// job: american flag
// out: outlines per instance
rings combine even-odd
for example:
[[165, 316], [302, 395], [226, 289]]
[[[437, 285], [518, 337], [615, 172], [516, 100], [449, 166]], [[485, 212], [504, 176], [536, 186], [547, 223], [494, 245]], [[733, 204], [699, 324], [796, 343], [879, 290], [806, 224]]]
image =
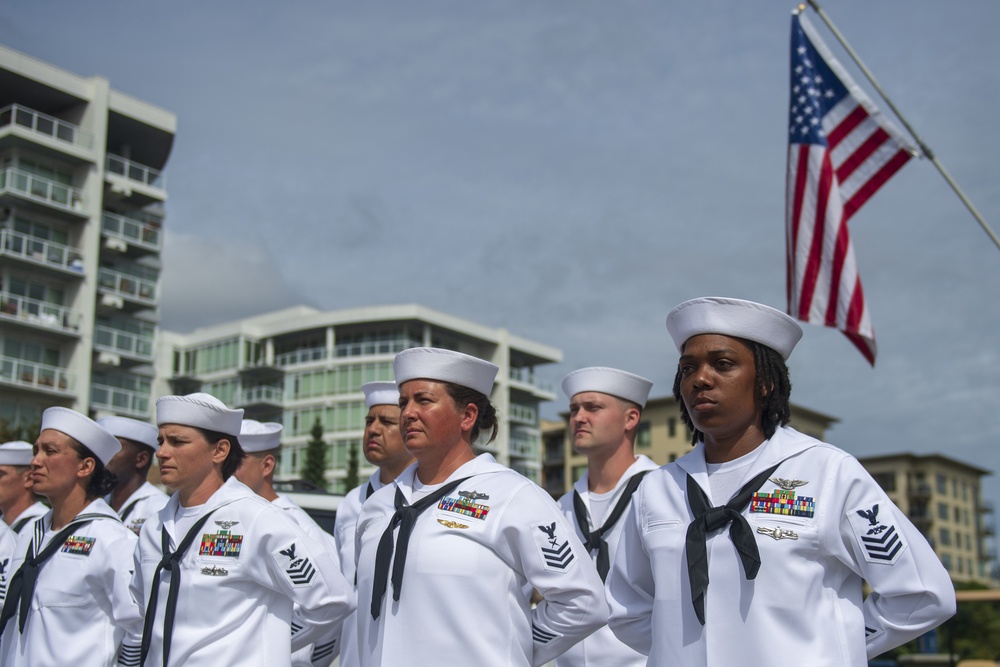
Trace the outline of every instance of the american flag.
[[797, 13], [792, 16], [789, 142], [786, 196], [787, 288], [789, 314], [800, 320], [841, 329], [873, 366], [876, 353], [874, 332], [861, 285], [847, 223], [864, 203], [912, 157], [918, 154], [886, 120], [835, 59], [804, 16]]

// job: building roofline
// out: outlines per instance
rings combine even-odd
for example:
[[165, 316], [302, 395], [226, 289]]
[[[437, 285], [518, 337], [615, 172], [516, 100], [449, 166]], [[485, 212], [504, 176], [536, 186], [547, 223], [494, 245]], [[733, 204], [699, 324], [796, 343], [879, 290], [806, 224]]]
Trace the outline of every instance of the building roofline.
[[925, 454], [917, 454], [910, 452], [902, 452], [898, 453], [859, 457], [858, 460], [863, 464], [870, 464], [897, 461], [901, 459], [913, 462], [940, 463], [944, 463], [951, 466], [965, 469], [983, 476], [992, 475], [993, 471], [976, 466], [939, 453]]

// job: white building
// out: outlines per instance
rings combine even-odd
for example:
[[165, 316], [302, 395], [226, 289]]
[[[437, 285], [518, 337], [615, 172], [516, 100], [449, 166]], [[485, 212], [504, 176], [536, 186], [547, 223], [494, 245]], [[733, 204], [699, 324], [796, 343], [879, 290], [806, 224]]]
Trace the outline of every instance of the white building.
[[299, 478], [306, 446], [317, 417], [322, 424], [328, 449], [327, 476], [331, 489], [341, 492], [351, 446], [358, 448], [362, 480], [372, 471], [360, 454], [366, 408], [360, 386], [368, 381], [393, 379], [392, 362], [397, 351], [416, 346], [444, 347], [479, 357], [500, 366], [491, 399], [497, 408], [501, 427], [496, 441], [480, 448], [494, 454], [498, 460], [536, 481], [540, 480], [541, 442], [538, 405], [556, 397], [553, 389], [535, 380], [534, 367], [562, 361], [561, 350], [515, 336], [506, 330], [487, 327], [416, 305], [398, 305], [325, 312], [301, 306], [200, 329], [188, 334], [162, 332], [158, 355], [156, 395], [205, 391], [234, 407], [244, 407], [247, 417], [284, 424], [283, 452], [278, 479]]
[[58, 404], [92, 415], [114, 413], [145, 419], [152, 418], [150, 402], [158, 304], [158, 283], [166, 191], [161, 171], [170, 155], [176, 128], [175, 115], [115, 90], [102, 77], [80, 77], [0, 45], [0, 418], [10, 426], [36, 426], [43, 408]]

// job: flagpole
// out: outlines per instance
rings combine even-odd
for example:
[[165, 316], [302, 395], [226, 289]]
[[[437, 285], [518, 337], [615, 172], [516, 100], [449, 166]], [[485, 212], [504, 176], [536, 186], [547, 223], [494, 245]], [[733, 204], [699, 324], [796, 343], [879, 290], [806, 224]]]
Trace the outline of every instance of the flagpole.
[[853, 49], [820, 6], [816, 0], [807, 0], [809, 4], [817, 13], [861, 70], [875, 89], [911, 135], [925, 156], [929, 159], [994, 243], [1000, 250], [1000, 238], [991, 228], [944, 167], [938, 160], [932, 150], [923, 141], [900, 112]]

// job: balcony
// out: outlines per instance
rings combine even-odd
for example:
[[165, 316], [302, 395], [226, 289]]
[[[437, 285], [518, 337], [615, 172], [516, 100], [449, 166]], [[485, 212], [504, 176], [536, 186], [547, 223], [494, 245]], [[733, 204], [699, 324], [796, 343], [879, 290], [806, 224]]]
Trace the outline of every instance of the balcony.
[[511, 422], [516, 422], [529, 425], [536, 426], [538, 422], [537, 409], [533, 407], [515, 403], [511, 403], [508, 416]]
[[17, 133], [24, 133], [36, 139], [49, 140], [54, 144], [88, 151], [92, 151], [94, 147], [94, 136], [75, 125], [17, 104], [13, 104], [0, 109], [0, 130], [9, 129]]
[[67, 307], [5, 292], [0, 292], [0, 321], [11, 321], [31, 327], [77, 336], [79, 332], [80, 316]]
[[992, 501], [981, 501], [977, 507], [977, 512], [981, 514], [992, 514], [994, 511], [994, 506]]
[[151, 253], [159, 253], [162, 248], [162, 230], [158, 224], [146, 222], [129, 217], [105, 211], [102, 217], [102, 232], [105, 237], [123, 242], [125, 246], [125, 252], [132, 246]]
[[256, 405], [267, 405], [280, 407], [283, 403], [284, 389], [279, 386], [261, 385], [259, 386], [249, 387], [242, 390], [237, 407], [244, 407]]
[[118, 355], [122, 355], [148, 363], [153, 361], [154, 353], [154, 342], [152, 336], [147, 336], [125, 331], [104, 325], [96, 325], [95, 330], [95, 349]]
[[82, 256], [77, 250], [54, 242], [40, 239], [12, 229], [0, 229], [0, 255], [12, 257], [33, 264], [57, 269], [78, 275], [82, 275], [84, 270]]
[[80, 189], [23, 171], [13, 167], [0, 170], [0, 196], [9, 193], [25, 198], [30, 201], [38, 203], [72, 213], [79, 216], [85, 216], [83, 195]]
[[275, 366], [282, 367], [311, 363], [318, 361], [322, 361], [326, 359], [326, 346], [316, 346], [318, 347], [302, 348], [287, 352], [280, 353], [275, 355]]
[[110, 411], [125, 416], [143, 419], [148, 418], [150, 414], [150, 400], [148, 395], [135, 391], [94, 383], [91, 388], [91, 409]]
[[110, 187], [110, 192], [106, 191], [106, 201], [117, 200], [130, 200], [134, 203], [143, 206], [156, 202], [161, 202], [166, 199], [165, 182], [161, 172], [151, 167], [134, 162], [126, 158], [108, 153], [106, 163], [106, 177]]
[[541, 394], [543, 398], [550, 400], [555, 400], [556, 394], [554, 386], [550, 383], [542, 380], [536, 377], [533, 367], [511, 367], [509, 370], [509, 378], [514, 386], [530, 392], [530, 393]]
[[[157, 304], [156, 297], [157, 287], [155, 281], [140, 278], [107, 268], [102, 267], [99, 271], [98, 288], [101, 293], [113, 297], [117, 297], [150, 308], [155, 308]], [[120, 307], [125, 307], [122, 303]]]
[[539, 457], [540, 445], [540, 437], [532, 435], [514, 432], [511, 432], [509, 440], [509, 455], [525, 458], [536, 459]]
[[920, 482], [911, 487], [908, 494], [911, 501], [916, 500], [926, 500], [930, 498], [931, 494], [931, 488], [929, 484]]
[[73, 376], [65, 369], [40, 363], [27, 361], [9, 357], [0, 356], [0, 383], [15, 385], [20, 388], [24, 388], [40, 390], [46, 393], [55, 393], [61, 395], [71, 395], [73, 391]]

